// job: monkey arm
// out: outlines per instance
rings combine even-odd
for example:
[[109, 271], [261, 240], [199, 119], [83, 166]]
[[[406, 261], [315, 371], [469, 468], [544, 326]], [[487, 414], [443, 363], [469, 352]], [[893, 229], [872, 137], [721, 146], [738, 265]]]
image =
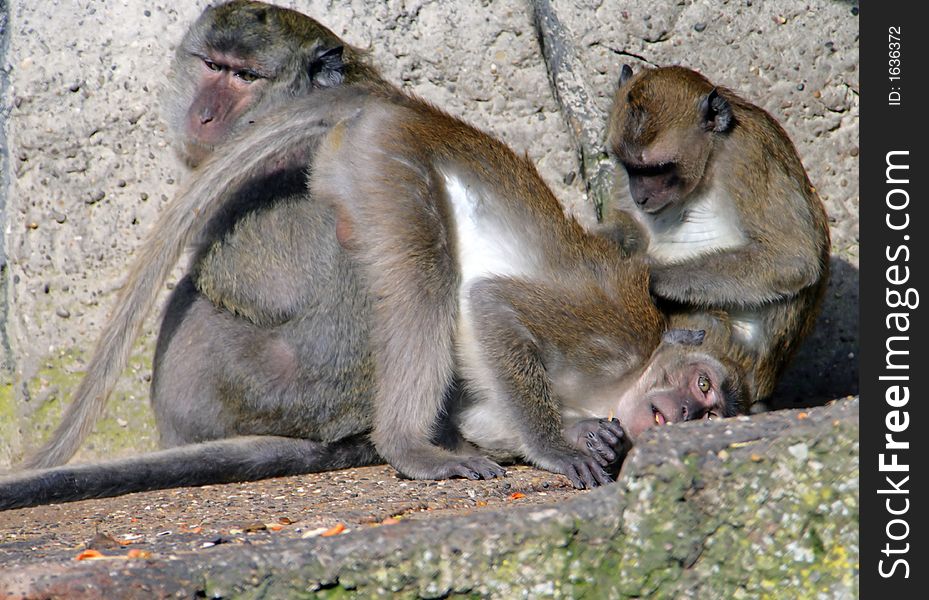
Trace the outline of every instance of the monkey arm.
[[658, 297], [686, 304], [706, 307], [723, 306], [754, 306], [790, 298], [820, 280], [824, 267], [820, 261], [810, 256], [804, 256], [802, 250], [765, 248], [756, 243], [737, 249], [714, 252], [669, 265], [652, 262], [650, 286], [652, 293]]
[[[486, 359], [485, 366], [492, 374], [493, 381], [484, 382], [485, 389], [503, 396], [503, 404], [511, 421], [506, 428], [516, 432], [517, 438], [513, 443], [531, 462], [545, 469], [564, 474], [579, 488], [591, 488], [611, 482], [594, 450], [578, 449], [566, 439], [562, 424], [562, 411], [544, 362], [544, 342], [524, 325], [524, 321], [533, 322], [537, 316], [519, 309], [519, 297], [528, 292], [532, 298], [532, 310], [551, 315], [559, 315], [559, 298], [550, 296], [545, 288], [502, 278], [478, 280], [470, 287], [469, 296], [473, 311], [473, 324], [481, 353]], [[566, 322], [555, 325], [570, 328], [570, 324]]]
[[623, 256], [629, 256], [637, 254], [645, 250], [647, 243], [646, 235], [643, 229], [628, 212], [621, 210], [613, 210], [604, 217], [604, 222], [591, 227], [591, 232], [609, 240], [619, 247]]

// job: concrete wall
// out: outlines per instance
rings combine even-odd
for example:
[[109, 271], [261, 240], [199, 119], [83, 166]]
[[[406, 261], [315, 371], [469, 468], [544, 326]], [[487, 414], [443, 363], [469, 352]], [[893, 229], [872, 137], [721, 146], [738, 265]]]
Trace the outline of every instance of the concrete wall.
[[[642, 0], [384, 0], [286, 0], [281, 3], [314, 16], [353, 44], [368, 48], [387, 78], [502, 138], [519, 152], [527, 152], [569, 210], [587, 225], [596, 219], [585, 192], [575, 136], [551, 84], [532, 15], [535, 9], [550, 9], [563, 28], [562, 48], [570, 59], [575, 89], [585, 97], [585, 129], [599, 133], [621, 64], [683, 64], [697, 69], [718, 83], [736, 89], [778, 117], [792, 136], [829, 213], [833, 240], [833, 278], [820, 324], [779, 390], [779, 404], [814, 403], [857, 392], [858, 214], [858, 2], [771, 0], [647, 2]], [[8, 464], [46, 435], [77, 382], [133, 252], [177, 188], [181, 172], [168, 145], [157, 97], [177, 40], [206, 3], [129, 0], [0, 0], [0, 89], [2, 93], [0, 237], [0, 465]], [[147, 397], [156, 314], [150, 322], [104, 420], [81, 454], [84, 459], [155, 447]]]

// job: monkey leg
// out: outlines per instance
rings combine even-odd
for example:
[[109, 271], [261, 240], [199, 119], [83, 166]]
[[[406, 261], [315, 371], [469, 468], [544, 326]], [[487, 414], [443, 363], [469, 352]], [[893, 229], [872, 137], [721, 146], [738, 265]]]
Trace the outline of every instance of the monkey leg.
[[337, 223], [332, 207], [307, 196], [305, 163], [296, 168], [287, 169], [256, 178], [235, 194], [221, 213], [209, 223], [201, 238], [191, 271], [198, 291], [216, 306], [265, 328], [274, 327], [296, 319], [312, 319], [318, 335], [327, 335], [327, 328], [338, 328], [350, 344], [361, 334], [366, 338], [370, 309], [366, 293], [359, 283], [358, 269], [336, 238]]
[[216, 384], [217, 363], [211, 353], [211, 334], [202, 317], [209, 319], [208, 308], [198, 294], [190, 277], [185, 277], [177, 285], [171, 294], [165, 310], [153, 360], [153, 374], [151, 386], [151, 400], [162, 448], [228, 437], [235, 435], [227, 419], [221, 418], [224, 412]]
[[[473, 312], [472, 326], [483, 356], [487, 357], [482, 365], [467, 365], [473, 373], [489, 373], [489, 377], [478, 383], [483, 389], [478, 392], [486, 397], [466, 413], [463, 426], [466, 436], [482, 446], [482, 439], [497, 447], [502, 441], [492, 439], [494, 431], [508, 430], [517, 438], [508, 442], [530, 461], [541, 468], [566, 475], [577, 488], [591, 488], [613, 481], [594, 452], [576, 449], [563, 435], [561, 407], [552, 389], [551, 380], [545, 366], [543, 342], [523, 323], [532, 321], [512, 299], [524, 293], [524, 288], [513, 294], [512, 280], [497, 278], [476, 281], [470, 288], [469, 297]], [[546, 290], [540, 286], [532, 286], [534, 309], [544, 310], [547, 299]]]
[[471, 455], [476, 455], [482, 452], [464, 437], [461, 432], [460, 425], [461, 409], [469, 404], [470, 400], [465, 383], [461, 378], [456, 376], [446, 393], [444, 401], [444, 406], [433, 434], [431, 442], [456, 454]]
[[155, 357], [152, 387], [152, 402], [163, 447], [245, 435], [275, 435], [331, 442], [372, 429], [373, 369], [364, 330], [349, 342], [350, 332], [341, 335], [333, 323], [339, 323], [338, 315], [307, 315], [275, 327], [261, 327], [212, 305], [195, 290], [189, 277], [177, 285], [167, 307]]
[[107, 497], [142, 491], [245, 481], [362, 466], [382, 462], [365, 433], [331, 443], [272, 436], [258, 436], [234, 438], [184, 446], [124, 459], [84, 465], [68, 465], [54, 468], [25, 471], [0, 479], [0, 510], [94, 498]]
[[[501, 477], [506, 471], [487, 457], [451, 451], [433, 444], [447, 391], [453, 382], [454, 350], [458, 295], [458, 284], [448, 238], [448, 222], [437, 207], [442, 205], [444, 190], [435, 171], [414, 161], [372, 152], [371, 147], [346, 141], [340, 147], [345, 156], [323, 144], [314, 168], [311, 194], [334, 205], [346, 236], [346, 243], [360, 264], [374, 304], [371, 331], [377, 386], [374, 402], [372, 439], [379, 453], [404, 476], [420, 479], [442, 479], [455, 477], [475, 479]], [[345, 173], [346, 167], [366, 160], [390, 177], [357, 177], [357, 173]], [[365, 137], [345, 134], [345, 140]], [[347, 158], [357, 152], [355, 160]]]
[[[372, 333], [376, 359], [378, 388], [375, 403], [375, 422], [372, 437], [379, 451], [398, 471], [412, 478], [437, 479], [460, 477], [486, 479], [504, 476], [504, 469], [488, 458], [471, 453], [475, 449], [458, 438], [442, 440], [444, 448], [433, 445], [432, 440], [442, 435], [436, 426], [442, 418], [441, 403], [452, 382], [452, 364], [455, 305], [451, 290], [436, 289], [435, 281], [415, 281], [424, 273], [410, 260], [410, 268], [401, 274], [399, 269], [385, 269], [401, 279], [409, 278], [396, 288], [402, 292], [393, 294], [375, 294], [379, 299], [375, 306], [375, 322]], [[374, 290], [384, 289], [376, 282]], [[402, 248], [405, 244], [399, 243], [395, 247]], [[384, 285], [393, 285], [385, 280]]]

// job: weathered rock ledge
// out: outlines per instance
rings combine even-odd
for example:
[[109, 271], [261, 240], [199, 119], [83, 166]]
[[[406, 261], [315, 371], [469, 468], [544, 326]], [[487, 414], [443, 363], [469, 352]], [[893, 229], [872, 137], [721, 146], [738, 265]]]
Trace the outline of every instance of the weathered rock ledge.
[[332, 538], [285, 539], [262, 546], [222, 546], [207, 554], [179, 554], [156, 560], [76, 562], [68, 565], [36, 565], [14, 572], [0, 573], [0, 596], [11, 598], [151, 598], [162, 597], [253, 598], [373, 596], [422, 598], [467, 597], [660, 597], [664, 598], [853, 597], [858, 581], [858, 545], [859, 401], [854, 399], [807, 411], [783, 411], [713, 423], [693, 423], [654, 431], [628, 458], [618, 484], [588, 493], [552, 508], [530, 507], [363, 530]]

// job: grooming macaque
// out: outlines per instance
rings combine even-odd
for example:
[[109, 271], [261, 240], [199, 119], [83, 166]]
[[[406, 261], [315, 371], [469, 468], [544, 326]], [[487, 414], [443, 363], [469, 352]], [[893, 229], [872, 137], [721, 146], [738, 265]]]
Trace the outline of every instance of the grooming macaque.
[[[233, 138], [225, 137], [168, 207], [138, 256], [66, 421], [35, 463], [50, 465], [67, 460], [99, 414], [146, 314], [185, 245], [197, 239], [193, 267], [169, 300], [156, 355], [153, 402], [164, 446], [192, 444], [117, 462], [36, 471], [0, 482], [0, 508], [174, 486], [249, 479], [362, 464], [383, 457], [405, 475], [419, 478], [498, 477], [505, 471], [472, 445], [498, 456], [520, 456], [541, 467], [567, 475], [577, 487], [591, 487], [611, 481], [604, 468], [650, 425], [729, 414], [726, 368], [697, 352], [703, 336], [697, 331], [667, 330], [647, 291], [648, 272], [640, 261], [623, 259], [609, 240], [588, 234], [564, 213], [529, 161], [518, 157], [497, 141], [374, 78], [348, 81], [343, 60], [354, 55], [322, 43], [310, 56], [322, 59], [306, 68], [320, 84], [301, 97], [279, 98]], [[456, 434], [436, 444], [445, 413]], [[344, 253], [358, 260], [357, 274]]]
[[629, 180], [628, 191], [619, 196], [619, 212], [607, 218], [615, 227], [613, 234], [628, 251], [640, 252], [648, 258], [651, 274], [650, 288], [673, 327], [713, 330], [718, 324], [703, 327], [686, 321], [703, 318], [716, 322], [710, 311], [722, 316], [723, 325], [705, 340], [703, 351], [724, 358], [740, 381], [743, 408], [770, 395], [779, 376], [804, 335], [812, 328], [828, 276], [829, 236], [826, 214], [787, 134], [769, 114], [691, 70], [680, 67], [647, 69], [635, 74], [624, 65], [610, 115], [608, 145], [613, 156], [624, 167]]

